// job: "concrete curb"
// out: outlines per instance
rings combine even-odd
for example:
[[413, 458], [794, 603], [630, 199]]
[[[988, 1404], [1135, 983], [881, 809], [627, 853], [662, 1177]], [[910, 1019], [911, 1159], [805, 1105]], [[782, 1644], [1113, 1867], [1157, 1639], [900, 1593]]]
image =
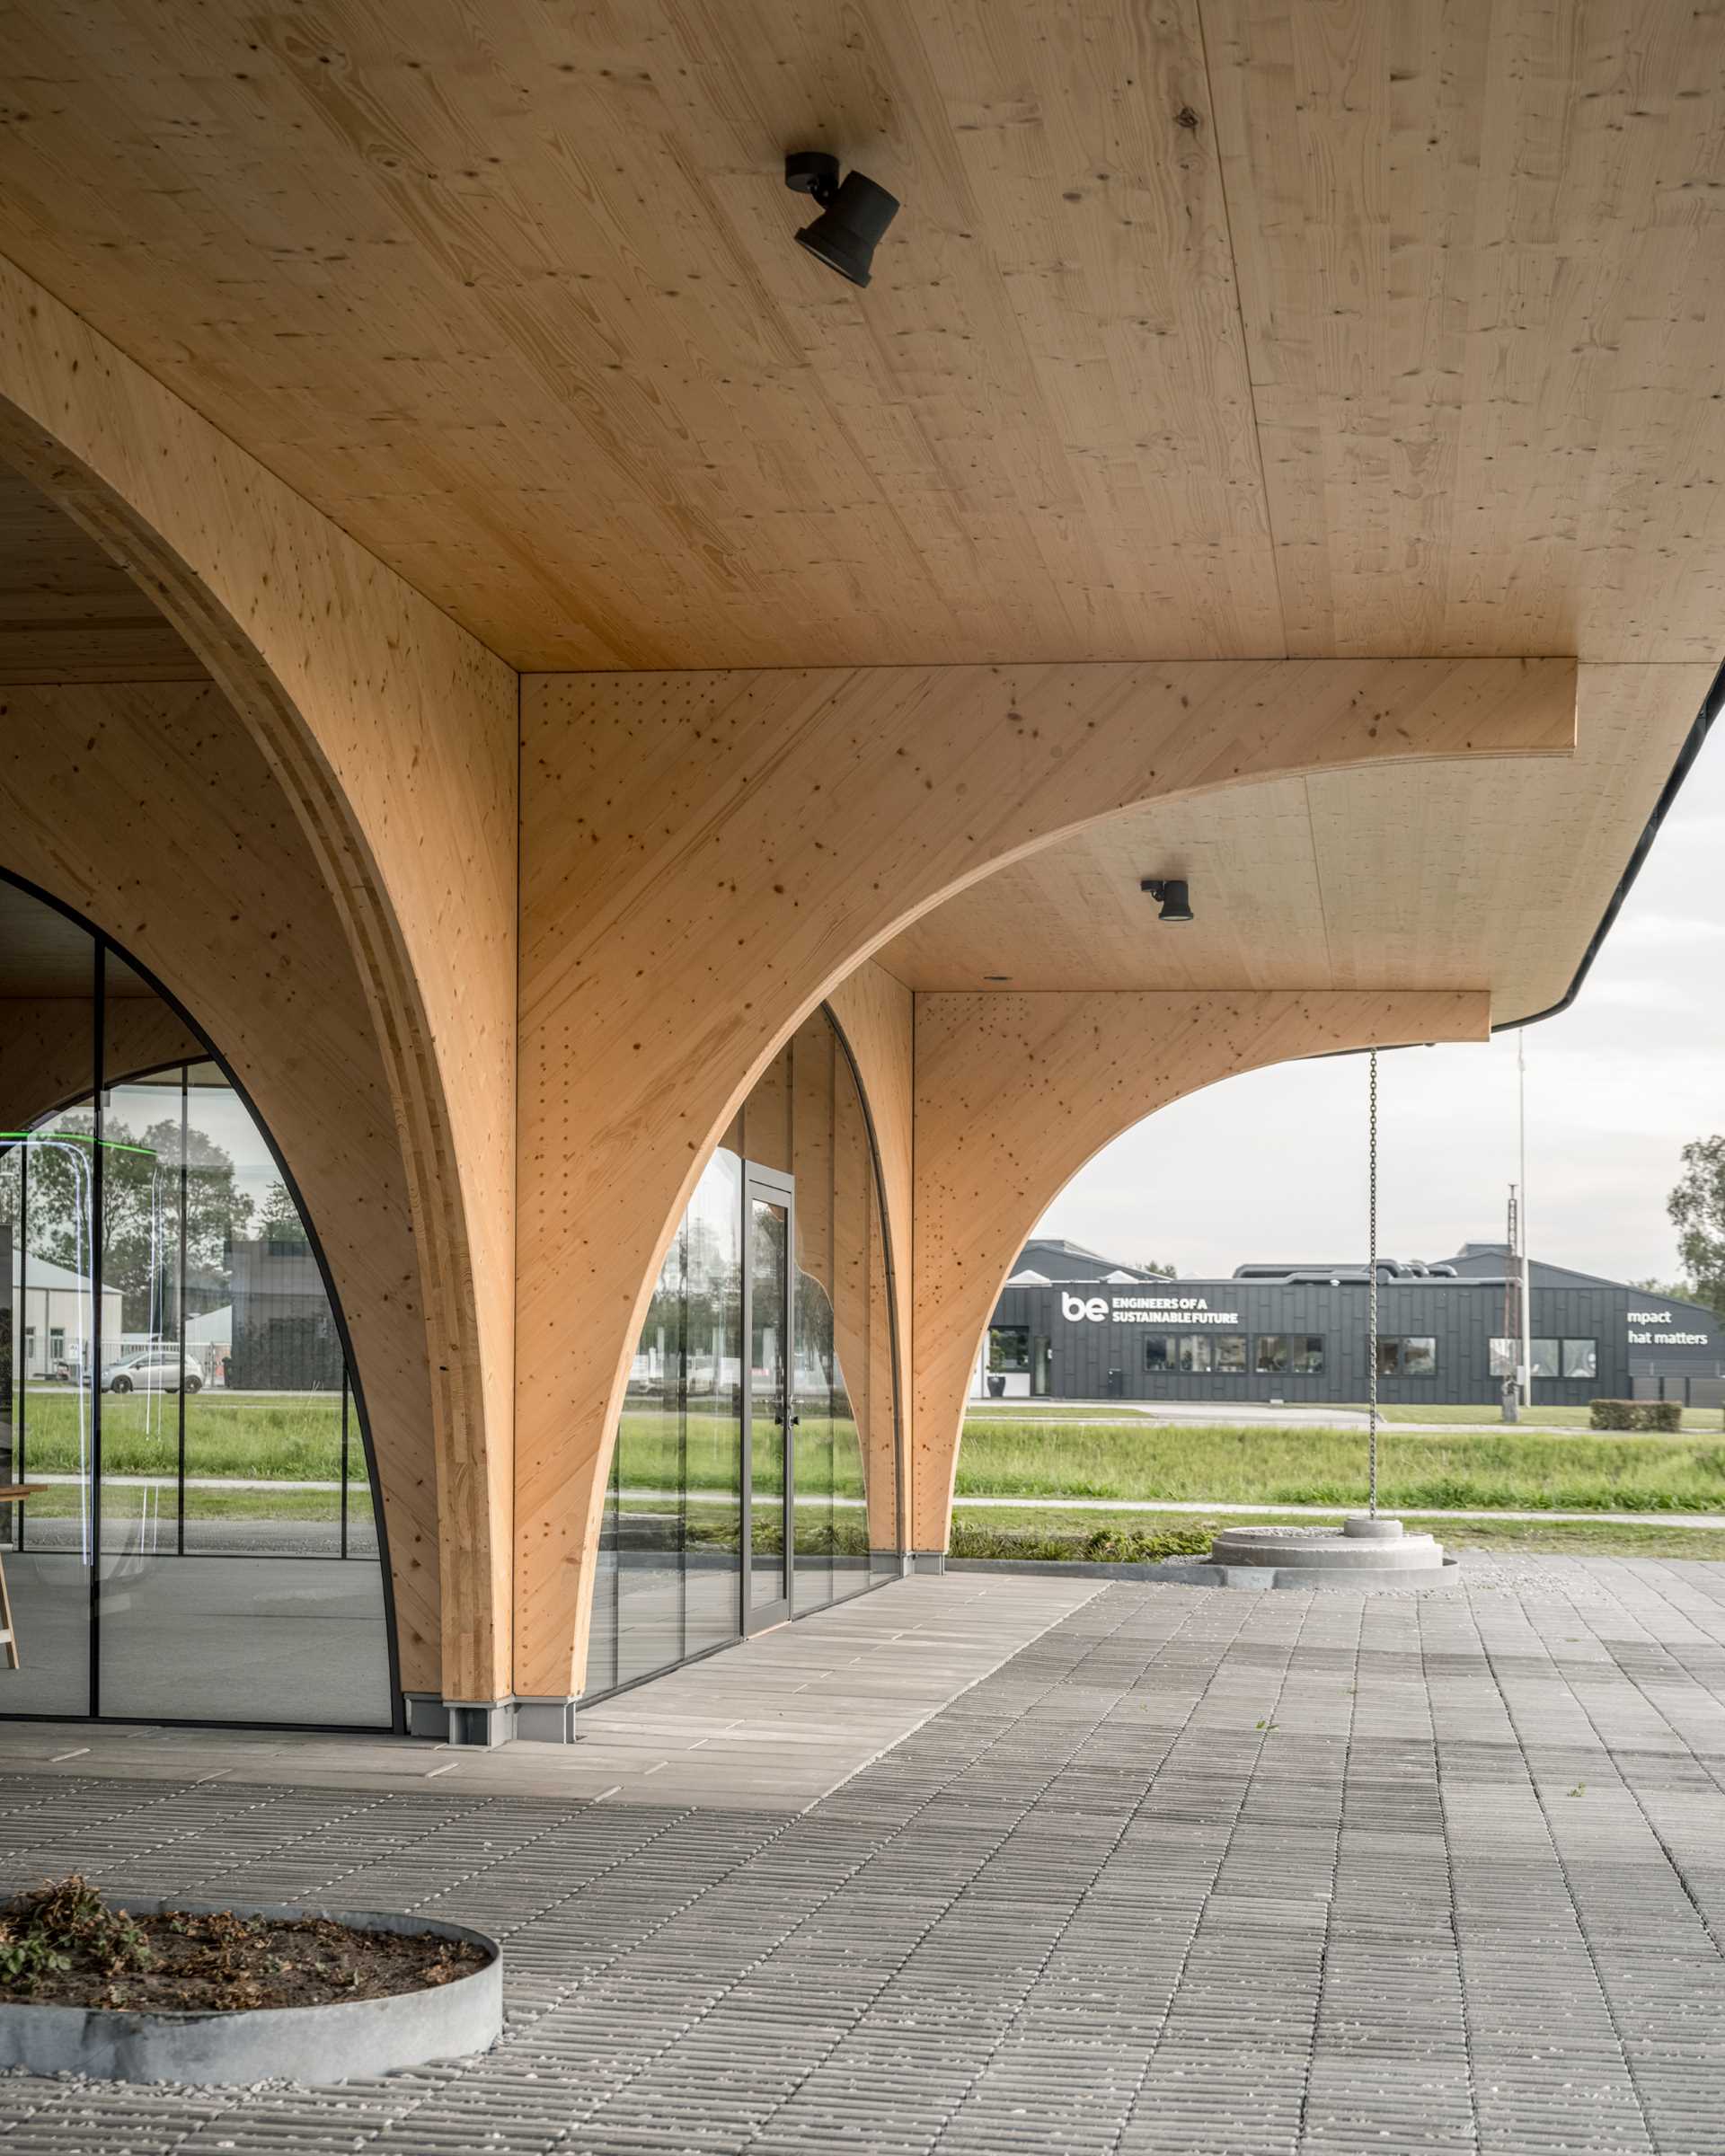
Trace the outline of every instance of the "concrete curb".
[[995, 1560], [958, 1559], [948, 1556], [943, 1562], [947, 1573], [1026, 1574], [1056, 1577], [1084, 1577], [1103, 1579], [1142, 1581], [1167, 1581], [1172, 1576], [1168, 1568], [1174, 1560], [1113, 1563], [1086, 1560], [1045, 1560], [1011, 1558]]
[[1022, 1560], [946, 1560], [948, 1572], [1050, 1575], [1250, 1591], [1295, 1590], [1415, 1593], [1445, 1592], [1459, 1583], [1460, 1563], [1455, 1556], [1446, 1556], [1441, 1569], [1423, 1572], [1384, 1568], [1358, 1568], [1340, 1575], [1308, 1568], [1245, 1564], [1212, 1565], [1200, 1559], [1173, 1559], [1141, 1564]]
[[447, 1984], [385, 1998], [292, 2008], [210, 2013], [132, 2011], [25, 2002], [0, 2004], [0, 2064], [43, 2075], [67, 2073], [122, 2081], [233, 2085], [282, 2079], [316, 2086], [372, 2077], [487, 2049], [502, 2026], [501, 1950], [495, 1940], [467, 1927], [399, 1913], [357, 1913], [324, 1907], [187, 1902], [179, 1898], [128, 1898], [123, 1905], [134, 1914], [156, 1914], [170, 1908], [270, 1918], [323, 1917], [373, 1931], [433, 1936], [479, 1947], [490, 1957], [483, 1966]]

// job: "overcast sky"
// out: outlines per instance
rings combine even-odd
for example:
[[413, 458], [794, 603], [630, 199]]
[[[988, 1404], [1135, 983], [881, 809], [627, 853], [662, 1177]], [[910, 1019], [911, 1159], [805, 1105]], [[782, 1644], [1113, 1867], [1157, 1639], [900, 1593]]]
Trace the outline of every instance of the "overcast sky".
[[[1526, 1029], [1531, 1248], [1539, 1258], [1623, 1279], [1678, 1277], [1666, 1202], [1685, 1140], [1725, 1129], [1725, 738], [1716, 734], [1698, 760], [1575, 1004], [1564, 1014]], [[1232, 1079], [1168, 1108], [1116, 1142], [1078, 1175], [1046, 1215], [1040, 1227], [1127, 1261], [1169, 1260], [1186, 1277], [1224, 1277], [1245, 1260], [1355, 1259], [1366, 1251], [1367, 1062], [1361, 1056], [1290, 1065]], [[1502, 1239], [1508, 1185], [1517, 1175], [1517, 1035], [1506, 1032], [1487, 1044], [1402, 1050], [1380, 1056], [1380, 1250], [1387, 1256], [1441, 1259], [1467, 1240]]]

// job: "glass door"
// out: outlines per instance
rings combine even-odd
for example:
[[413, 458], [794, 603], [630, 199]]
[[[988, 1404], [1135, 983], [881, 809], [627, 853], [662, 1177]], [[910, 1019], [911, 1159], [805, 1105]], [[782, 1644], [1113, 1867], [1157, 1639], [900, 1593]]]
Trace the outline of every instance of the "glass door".
[[792, 1408], [791, 1281], [792, 1186], [790, 1178], [749, 1165], [746, 1181], [747, 1251], [744, 1322], [748, 1357], [744, 1388], [746, 1527], [743, 1628], [750, 1633], [788, 1620], [791, 1609], [790, 1581], [793, 1553], [790, 1501], [794, 1481], [794, 1417]]
[[0, 1708], [9, 1714], [80, 1717], [93, 1711], [93, 1659], [91, 1617], [99, 1394], [90, 1382], [105, 1319], [111, 1339], [116, 1317], [112, 1300], [98, 1301], [93, 1245], [100, 1150], [87, 1104], [27, 1126], [14, 1116], [0, 1136], [0, 1262], [9, 1287], [0, 1375], [9, 1394], [10, 1459], [0, 1464], [0, 1487], [26, 1487], [34, 1493], [28, 1502], [0, 1502], [0, 1552], [15, 1637], [11, 1648], [0, 1648]]

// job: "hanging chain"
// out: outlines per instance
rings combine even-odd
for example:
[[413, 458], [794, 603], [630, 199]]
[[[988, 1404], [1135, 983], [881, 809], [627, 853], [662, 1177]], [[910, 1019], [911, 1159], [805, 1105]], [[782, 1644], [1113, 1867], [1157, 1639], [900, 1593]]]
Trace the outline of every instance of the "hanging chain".
[[1377, 1050], [1372, 1049], [1369, 1059], [1368, 1173], [1368, 1488], [1369, 1516], [1377, 1516], [1378, 1348], [1378, 1077]]

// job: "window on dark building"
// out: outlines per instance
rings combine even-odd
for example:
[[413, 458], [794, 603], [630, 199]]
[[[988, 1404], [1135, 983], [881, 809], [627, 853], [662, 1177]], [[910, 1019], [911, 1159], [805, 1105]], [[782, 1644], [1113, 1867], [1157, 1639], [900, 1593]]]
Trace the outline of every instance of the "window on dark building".
[[1428, 1377], [1435, 1375], [1437, 1367], [1436, 1340], [1434, 1336], [1394, 1336], [1379, 1339], [1377, 1349], [1377, 1373], [1380, 1377]]
[[1564, 1378], [1591, 1380], [1597, 1376], [1597, 1340], [1590, 1339], [1565, 1339], [1561, 1344], [1561, 1372]]
[[1324, 1368], [1325, 1336], [1296, 1334], [1287, 1336], [1271, 1335], [1258, 1336], [1255, 1369], [1261, 1374], [1320, 1375]]
[[1214, 1369], [1218, 1373], [1244, 1374], [1248, 1367], [1246, 1335], [1241, 1333], [1223, 1333], [1214, 1336]]
[[1561, 1343], [1557, 1339], [1535, 1337], [1531, 1342], [1531, 1374], [1535, 1377], [1555, 1378], [1561, 1374]]
[[1489, 1369], [1491, 1375], [1499, 1379], [1516, 1376], [1519, 1362], [1519, 1343], [1513, 1338], [1499, 1336], [1491, 1339], [1490, 1345]]
[[1180, 1336], [1178, 1346], [1178, 1367], [1183, 1373], [1208, 1373], [1213, 1367], [1213, 1340], [1209, 1336], [1199, 1334]]
[[1011, 1373], [1028, 1372], [1031, 1366], [1030, 1331], [1029, 1326], [997, 1326], [989, 1328], [987, 1368], [992, 1373]]
[[1157, 1334], [1146, 1335], [1145, 1347], [1145, 1365], [1147, 1371], [1166, 1371], [1175, 1367], [1175, 1346], [1172, 1336]]

